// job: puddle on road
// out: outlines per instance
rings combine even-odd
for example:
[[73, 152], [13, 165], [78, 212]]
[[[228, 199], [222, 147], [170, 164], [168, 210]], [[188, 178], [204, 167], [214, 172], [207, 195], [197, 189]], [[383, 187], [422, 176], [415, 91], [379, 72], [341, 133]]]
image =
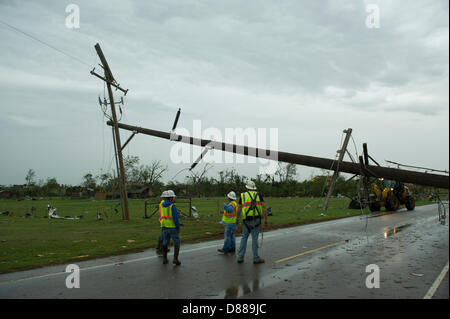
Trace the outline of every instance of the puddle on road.
[[255, 291], [263, 287], [264, 286], [262, 282], [261, 281], [257, 279], [245, 284], [233, 287], [228, 288], [224, 291], [220, 297], [226, 299], [236, 299], [243, 296]]
[[404, 229], [411, 226], [412, 224], [408, 223], [410, 224], [406, 224], [392, 228], [385, 230], [383, 236], [384, 234], [384, 238], [389, 238], [387, 237], [393, 236], [398, 233], [402, 231]]

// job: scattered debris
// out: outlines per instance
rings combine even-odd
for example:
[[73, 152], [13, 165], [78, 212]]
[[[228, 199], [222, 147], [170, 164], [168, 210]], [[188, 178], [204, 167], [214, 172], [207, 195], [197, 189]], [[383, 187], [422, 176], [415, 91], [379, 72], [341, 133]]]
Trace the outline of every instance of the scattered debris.
[[192, 206], [191, 209], [193, 217], [197, 219], [199, 218], [199, 215], [197, 210], [195, 206]]
[[424, 274], [415, 273], [411, 273], [411, 275], [415, 276], [420, 277], [424, 276]]
[[80, 219], [84, 217], [82, 215], [73, 217], [69, 216], [62, 217], [57, 214], [57, 210], [56, 208], [51, 206], [48, 203], [47, 207], [48, 213], [48, 218], [55, 219], [70, 219], [74, 220], [75, 219]]
[[127, 240], [128, 243], [132, 243], [136, 241], [135, 240]]

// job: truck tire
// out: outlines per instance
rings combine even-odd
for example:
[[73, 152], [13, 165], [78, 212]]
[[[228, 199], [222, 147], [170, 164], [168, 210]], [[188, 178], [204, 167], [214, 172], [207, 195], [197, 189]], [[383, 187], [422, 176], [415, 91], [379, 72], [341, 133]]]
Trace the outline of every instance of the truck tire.
[[400, 204], [399, 199], [394, 195], [392, 194], [388, 196], [386, 200], [386, 210], [390, 211], [394, 211], [398, 210]]
[[414, 197], [410, 196], [407, 196], [405, 205], [408, 211], [409, 210], [414, 210], [415, 206], [415, 201]]

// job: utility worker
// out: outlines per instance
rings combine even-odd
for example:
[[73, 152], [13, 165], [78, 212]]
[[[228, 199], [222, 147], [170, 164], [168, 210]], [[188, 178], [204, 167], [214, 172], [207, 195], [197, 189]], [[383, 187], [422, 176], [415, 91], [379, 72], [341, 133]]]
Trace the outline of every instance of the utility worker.
[[236, 196], [235, 192], [232, 191], [227, 194], [228, 201], [229, 200], [228, 204], [224, 204], [224, 210], [222, 211], [223, 215], [222, 219], [220, 223], [225, 226], [224, 237], [224, 241], [223, 248], [217, 250], [220, 252], [225, 253], [231, 252], [229, 253], [234, 253], [236, 249], [235, 232], [237, 228], [236, 221], [237, 213], [237, 209]]
[[168, 263], [167, 253], [171, 238], [174, 243], [174, 258], [173, 263], [178, 266], [182, 263], [178, 259], [180, 247], [180, 243], [181, 244], [179, 235], [180, 229], [180, 224], [178, 218], [178, 212], [174, 204], [176, 201], [176, 195], [172, 190], [168, 190], [166, 194], [166, 198], [162, 205], [160, 213], [160, 219], [163, 235], [163, 241], [162, 245], [163, 251], [163, 265]]
[[[163, 233], [162, 228], [163, 226], [161, 222], [161, 217], [160, 219], [161, 227], [161, 231], [159, 236], [158, 239], [156, 250], [158, 256], [163, 256], [162, 244], [163, 240]], [[162, 195], [161, 196], [162, 199], [159, 205], [159, 215], [161, 216], [162, 205], [164, 202], [167, 196], [167, 191], [163, 191]], [[167, 250], [170, 251], [170, 249]]]
[[262, 196], [256, 191], [256, 186], [254, 182], [250, 180], [246, 185], [247, 191], [242, 193], [241, 194], [239, 202], [237, 218], [237, 224], [239, 223], [239, 219], [242, 213], [242, 235], [240, 243], [240, 246], [237, 257], [237, 262], [242, 263], [243, 262], [247, 244], [247, 240], [250, 234], [252, 235], [253, 264], [257, 264], [264, 263], [264, 259], [260, 258], [258, 254], [258, 236], [260, 231], [262, 214], [264, 214], [265, 226], [268, 226], [267, 213]]

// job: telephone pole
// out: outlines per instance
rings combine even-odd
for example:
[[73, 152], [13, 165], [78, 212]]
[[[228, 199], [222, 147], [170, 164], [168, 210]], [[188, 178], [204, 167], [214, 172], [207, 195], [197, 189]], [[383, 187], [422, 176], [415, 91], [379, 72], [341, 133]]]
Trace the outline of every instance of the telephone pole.
[[95, 76], [105, 81], [107, 86], [110, 102], [112, 116], [113, 128], [113, 135], [116, 151], [117, 149], [116, 165], [118, 161], [119, 171], [119, 175], [120, 191], [123, 213], [123, 220], [129, 220], [128, 200], [127, 195], [125, 172], [123, 161], [122, 149], [118, 124], [116, 112], [115, 107], [114, 98], [111, 86], [113, 86], [126, 94], [129, 91], [123, 89], [119, 86], [114, 78], [103, 53], [99, 44], [95, 44], [95, 48], [102, 64], [101, 66], [104, 70], [104, 77], [99, 75], [92, 70], [90, 73]]
[[327, 196], [325, 202], [322, 207], [323, 210], [326, 211], [328, 207], [329, 201], [334, 191], [335, 184], [339, 173], [338, 168], [339, 170], [339, 165], [340, 165], [346, 152], [348, 143], [351, 135], [352, 129], [348, 128], [349, 129], [342, 131], [347, 134], [344, 140], [343, 145], [339, 153], [338, 163], [333, 175], [332, 178]]

